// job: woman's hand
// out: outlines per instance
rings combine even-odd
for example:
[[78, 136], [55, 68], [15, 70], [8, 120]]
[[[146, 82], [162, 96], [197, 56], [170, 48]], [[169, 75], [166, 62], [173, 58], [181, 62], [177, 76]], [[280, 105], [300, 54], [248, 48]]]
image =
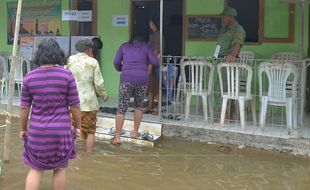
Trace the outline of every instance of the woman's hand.
[[160, 52], [157, 56], [158, 60], [160, 60], [162, 56], [161, 56]]
[[76, 138], [80, 136], [80, 129], [78, 128], [73, 127], [72, 132], [72, 133], [75, 139]]
[[106, 102], [108, 101], [109, 97], [108, 95], [107, 95], [103, 97], [103, 101]]
[[22, 139], [27, 136], [27, 131], [20, 131], [19, 137], [21, 138], [19, 139]]
[[152, 73], [153, 66], [150, 64], [148, 66], [148, 74], [151, 75]]

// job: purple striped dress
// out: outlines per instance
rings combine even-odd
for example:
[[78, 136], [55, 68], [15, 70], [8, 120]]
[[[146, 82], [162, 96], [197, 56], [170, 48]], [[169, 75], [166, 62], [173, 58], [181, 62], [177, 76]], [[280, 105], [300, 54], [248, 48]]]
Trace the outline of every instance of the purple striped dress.
[[21, 106], [26, 107], [32, 107], [29, 127], [27, 136], [24, 140], [23, 161], [28, 165], [35, 169], [46, 170], [60, 168], [64, 168], [68, 166], [68, 160], [76, 157], [76, 153], [73, 135], [71, 131], [71, 125], [68, 105], [69, 106], [80, 105], [76, 84], [73, 76], [71, 72], [59, 66], [54, 66], [52, 67], [38, 68], [30, 72], [24, 77], [21, 100]]

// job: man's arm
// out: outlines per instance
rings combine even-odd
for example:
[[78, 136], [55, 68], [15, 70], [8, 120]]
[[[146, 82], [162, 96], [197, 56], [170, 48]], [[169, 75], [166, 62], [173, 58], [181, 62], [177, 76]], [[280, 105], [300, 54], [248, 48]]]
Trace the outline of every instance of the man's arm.
[[242, 46], [243, 46], [245, 39], [246, 34], [243, 28], [240, 28], [235, 32], [234, 37], [232, 42], [233, 46], [231, 52], [227, 57], [226, 60], [227, 62], [231, 62], [235, 61], [235, 60], [239, 53]]
[[227, 56], [226, 61], [230, 63], [230, 62], [234, 62], [239, 52], [240, 52], [241, 46], [239, 43], [235, 43], [232, 49], [232, 52]]

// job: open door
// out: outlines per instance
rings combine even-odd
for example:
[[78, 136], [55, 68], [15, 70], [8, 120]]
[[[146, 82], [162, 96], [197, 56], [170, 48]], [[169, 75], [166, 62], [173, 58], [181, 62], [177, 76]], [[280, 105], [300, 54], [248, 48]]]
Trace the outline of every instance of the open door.
[[[164, 0], [164, 5], [163, 14], [164, 12], [163, 21], [163, 55], [171, 55], [178, 56], [182, 55], [183, 49], [183, 12], [184, 0]], [[143, 35], [146, 41], [148, 40], [150, 34], [149, 23], [149, 19], [154, 18], [160, 20], [160, 0], [147, 0], [143, 1], [139, 0], [140, 1], [132, 1], [131, 23], [131, 27], [130, 34], [138, 33]]]

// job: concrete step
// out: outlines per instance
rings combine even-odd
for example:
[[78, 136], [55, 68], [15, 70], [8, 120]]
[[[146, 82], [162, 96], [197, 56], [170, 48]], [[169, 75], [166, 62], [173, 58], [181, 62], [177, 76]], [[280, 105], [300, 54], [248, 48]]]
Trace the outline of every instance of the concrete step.
[[[123, 126], [124, 132], [121, 136], [121, 142], [126, 142], [149, 147], [154, 147], [156, 143], [160, 139], [161, 135], [162, 128], [162, 124], [157, 123], [145, 122], [141, 122], [141, 124], [139, 130], [139, 131], [141, 135], [138, 139], [131, 138], [130, 133], [133, 128], [134, 128], [134, 124], [133, 120], [126, 119]], [[102, 116], [98, 116], [97, 121], [97, 127], [96, 134], [95, 134], [98, 139], [109, 140], [113, 139], [114, 134], [110, 132], [114, 130], [115, 130], [115, 118], [108, 117]], [[148, 137], [152, 137], [154, 138], [142, 138], [142, 137], [144, 133], [146, 137], [148, 133]]]

